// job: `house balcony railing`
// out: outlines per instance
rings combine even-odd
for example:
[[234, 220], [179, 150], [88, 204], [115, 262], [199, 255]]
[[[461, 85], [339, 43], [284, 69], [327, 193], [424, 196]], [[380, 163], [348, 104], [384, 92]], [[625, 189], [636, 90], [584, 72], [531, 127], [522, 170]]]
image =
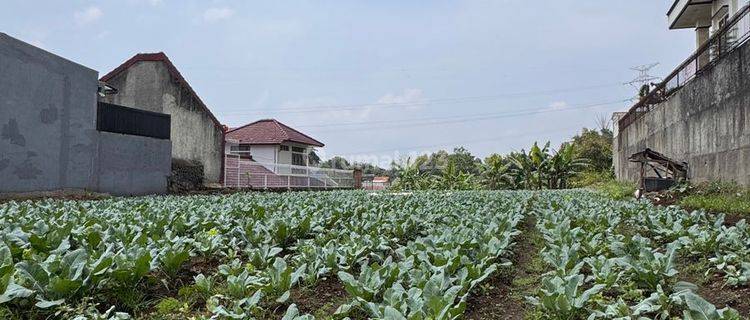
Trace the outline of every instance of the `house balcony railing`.
[[304, 166], [270, 163], [263, 163], [254, 161], [236, 154], [225, 154], [224, 187], [259, 189], [324, 189], [355, 188], [354, 171]]
[[746, 42], [750, 37], [750, 6], [746, 5], [735, 14], [723, 27], [718, 30], [686, 60], [681, 64], [660, 83], [655, 86], [650, 92], [641, 98], [618, 122], [619, 130], [622, 131], [641, 117], [652, 110], [655, 105], [665, 101], [685, 85], [713, 66], [728, 54]]

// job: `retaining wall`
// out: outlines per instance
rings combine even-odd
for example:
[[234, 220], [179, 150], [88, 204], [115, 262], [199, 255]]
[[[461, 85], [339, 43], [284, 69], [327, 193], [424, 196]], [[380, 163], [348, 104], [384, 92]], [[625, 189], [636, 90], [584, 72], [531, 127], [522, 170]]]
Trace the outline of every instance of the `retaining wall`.
[[626, 128], [620, 128], [614, 140], [614, 163], [616, 176], [621, 180], [637, 181], [639, 173], [639, 165], [626, 161], [629, 156], [648, 147], [673, 159], [687, 162], [689, 167], [688, 175], [691, 180], [697, 182], [718, 180], [733, 181], [750, 186], [750, 111], [750, 44], [746, 43], [689, 82], [666, 101], [654, 106], [651, 112], [647, 113]]

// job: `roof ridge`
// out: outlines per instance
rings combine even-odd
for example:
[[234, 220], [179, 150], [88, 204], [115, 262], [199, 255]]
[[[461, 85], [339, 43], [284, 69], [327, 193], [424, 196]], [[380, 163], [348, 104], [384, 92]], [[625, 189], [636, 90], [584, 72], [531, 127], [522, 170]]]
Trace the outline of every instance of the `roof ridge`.
[[[253, 140], [264, 144], [274, 141], [276, 145], [287, 141], [301, 143], [314, 146], [323, 147], [323, 143], [285, 124], [275, 119], [261, 119], [225, 132], [228, 138], [234, 136], [241, 140], [248, 141]], [[257, 140], [246, 137], [259, 136], [264, 138]], [[264, 133], [256, 131], [261, 129]]]
[[261, 119], [241, 126], [236, 128], [231, 129], [225, 132], [228, 133], [233, 132], [244, 128], [257, 123], [264, 121], [266, 121], [265, 119]]
[[164, 52], [158, 52], [156, 53], [138, 53], [99, 79], [101, 81], [106, 82], [139, 62], [149, 61], [165, 63], [170, 74], [178, 84], [186, 89], [190, 95], [194, 97], [198, 104], [208, 115], [214, 123], [217, 128], [224, 132], [222, 124], [218, 120], [208, 107], [190, 85]]
[[[322, 145], [323, 143], [314, 138], [291, 127], [279, 121], [274, 119], [274, 121], [275, 121], [282, 126], [287, 128], [303, 136], [319, 143]], [[287, 135], [288, 137], [288, 132]]]
[[286, 127], [286, 125], [284, 125], [277, 120], [275, 119], [271, 119], [271, 120], [278, 128], [283, 133], [286, 138], [285, 140], [290, 140], [289, 134], [288, 133], [282, 126]]

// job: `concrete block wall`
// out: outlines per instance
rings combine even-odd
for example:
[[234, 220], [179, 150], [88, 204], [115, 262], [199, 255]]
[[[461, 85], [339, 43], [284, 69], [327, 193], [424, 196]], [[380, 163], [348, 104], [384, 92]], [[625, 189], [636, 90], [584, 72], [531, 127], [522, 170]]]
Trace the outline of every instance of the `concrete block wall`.
[[0, 193], [19, 193], [73, 189], [110, 193], [114, 195], [134, 195], [166, 192], [167, 177], [171, 168], [171, 141], [96, 131], [98, 75], [96, 71], [57, 56], [46, 51], [0, 33]]
[[99, 180], [97, 191], [121, 195], [140, 195], [164, 193], [167, 187], [168, 178], [171, 173], [171, 141], [167, 140], [105, 132], [100, 132], [100, 136], [98, 152], [99, 164], [97, 169]]
[[97, 72], [1, 33], [0, 34], [0, 192], [16, 192], [45, 191], [63, 189], [94, 189], [97, 183], [94, 171], [95, 157], [97, 150], [96, 111]]
[[682, 88], [668, 100], [653, 107], [653, 110], [626, 128], [620, 129], [614, 140], [614, 158], [615, 172], [618, 179], [636, 181], [639, 173], [639, 165], [627, 162], [629, 156], [648, 147], [676, 160], [688, 162], [690, 179], [696, 182], [720, 180], [725, 181], [733, 181], [750, 186], [750, 44], [744, 44]]

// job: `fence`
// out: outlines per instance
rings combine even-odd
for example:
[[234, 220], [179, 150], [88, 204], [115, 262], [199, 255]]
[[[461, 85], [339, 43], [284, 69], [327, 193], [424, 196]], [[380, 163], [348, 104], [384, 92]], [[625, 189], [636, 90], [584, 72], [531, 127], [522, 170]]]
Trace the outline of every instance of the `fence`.
[[730, 52], [746, 42], [750, 36], [750, 6], [746, 5], [721, 28], [710, 37], [708, 41], [697, 49], [694, 53], [652, 90], [635, 104], [618, 122], [620, 132], [648, 112], [657, 104], [666, 100], [679, 89], [697, 76], [704, 70], [714, 65]]
[[150, 137], [160, 139], [170, 139], [171, 123], [170, 115], [131, 108], [113, 104], [99, 102], [97, 106], [97, 130], [101, 131], [132, 135]]
[[236, 154], [225, 154], [225, 170], [224, 183], [225, 187], [261, 189], [322, 189], [355, 188], [354, 171], [302, 166], [256, 162]]

